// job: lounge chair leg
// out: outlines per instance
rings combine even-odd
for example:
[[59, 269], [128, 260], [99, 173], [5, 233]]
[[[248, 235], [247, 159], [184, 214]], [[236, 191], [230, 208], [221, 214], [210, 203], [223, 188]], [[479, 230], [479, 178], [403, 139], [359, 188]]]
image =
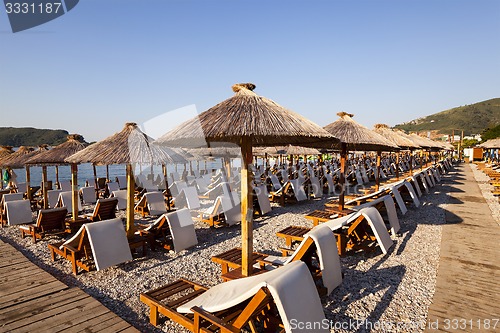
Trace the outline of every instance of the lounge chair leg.
[[150, 323], [155, 326], [159, 325], [158, 324], [158, 310], [157, 306], [153, 305], [150, 305]]

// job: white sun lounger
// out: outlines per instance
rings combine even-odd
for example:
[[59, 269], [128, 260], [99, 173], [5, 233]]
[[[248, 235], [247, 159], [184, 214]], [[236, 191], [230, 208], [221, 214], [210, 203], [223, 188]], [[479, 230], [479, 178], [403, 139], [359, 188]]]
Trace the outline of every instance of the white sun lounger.
[[32, 223], [33, 219], [32, 214], [30, 202], [29, 200], [15, 200], [13, 201], [9, 201], [5, 202], [5, 206], [6, 214], [8, 225], [16, 225], [21, 224]]
[[164, 197], [162, 193], [157, 191], [153, 191], [155, 192], [148, 192], [144, 194], [147, 204], [150, 216], [151, 215], [161, 215], [167, 212], [167, 209], [166, 209]]
[[[56, 203], [55, 207], [66, 207], [68, 211], [68, 212], [72, 212], [72, 191], [64, 191], [59, 193], [57, 204]], [[78, 203], [78, 211], [82, 211], [81, 201], [80, 203], [79, 197], [77, 201]]]
[[125, 210], [127, 207], [127, 190], [125, 189], [121, 190], [115, 191], [112, 192], [112, 197], [114, 197], [118, 199], [117, 209], [120, 210]]
[[288, 181], [290, 182], [293, 190], [294, 194], [295, 197], [298, 202], [301, 201], [307, 200], [307, 196], [304, 189], [303, 185], [300, 179], [293, 179]]
[[266, 214], [272, 210], [269, 198], [269, 194], [268, 194], [266, 185], [261, 185], [259, 186], [255, 186], [254, 188], [262, 215]]
[[198, 242], [192, 217], [188, 209], [184, 208], [170, 213], [165, 214], [165, 216], [169, 225], [172, 237], [174, 248], [174, 250], [176, 253], [188, 248], [195, 246]]
[[[251, 298], [263, 287], [267, 288], [270, 292], [278, 309], [279, 315], [284, 324], [286, 333], [326, 333], [330, 331], [319, 324], [326, 320], [321, 302], [313, 280], [306, 264], [301, 261], [297, 261], [269, 272], [245, 278], [230, 281], [214, 286], [199, 296], [177, 308], [178, 313], [192, 313], [191, 308], [197, 306], [210, 313], [219, 312], [239, 304]], [[319, 326], [316, 330], [305, 329], [293, 323], [308, 323]]]
[[62, 245], [71, 245], [77, 249], [78, 245], [73, 243], [79, 242], [84, 228], [86, 229], [96, 267], [98, 271], [133, 259], [127, 239], [126, 233], [122, 222], [120, 218], [113, 219], [84, 224], [76, 234]]
[[199, 209], [201, 206], [199, 198], [197, 192], [196, 188], [193, 186], [189, 186], [182, 189], [178, 196], [175, 197], [175, 205], [177, 209], [181, 208], [186, 207], [189, 209], [194, 210]]
[[380, 214], [375, 207], [365, 207], [357, 212], [346, 216], [328, 221], [322, 224], [328, 227], [333, 231], [348, 225], [354, 221], [360, 216], [363, 215], [368, 222], [377, 240], [377, 242], [383, 253], [385, 254], [389, 251], [387, 250], [394, 244], [388, 232], [384, 222]]
[[85, 204], [95, 204], [97, 200], [96, 199], [96, 193], [95, 188], [94, 186], [90, 186], [88, 187], [84, 187], [80, 189], [80, 192], [82, 196], [83, 202]]

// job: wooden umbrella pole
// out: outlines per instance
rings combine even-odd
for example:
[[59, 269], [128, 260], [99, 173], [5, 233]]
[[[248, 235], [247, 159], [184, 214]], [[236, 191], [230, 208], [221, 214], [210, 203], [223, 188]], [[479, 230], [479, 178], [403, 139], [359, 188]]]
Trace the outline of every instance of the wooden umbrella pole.
[[339, 209], [342, 210], [344, 209], [344, 205], [345, 201], [344, 202], [345, 190], [345, 175], [347, 171], [346, 168], [347, 167], [346, 162], [347, 148], [347, 144], [343, 142], [341, 144], [341, 152], [340, 181], [339, 179], [340, 186], [339, 205]]
[[132, 166], [129, 162], [127, 165], [127, 200], [126, 223], [126, 228], [127, 236], [129, 239], [134, 237], [135, 230], [134, 219], [134, 192], [135, 186]]
[[[167, 173], [167, 169], [165, 164], [162, 164], [162, 170], [164, 178], [165, 188], [165, 193], [168, 193], [168, 186]], [[171, 209], [170, 202], [170, 197], [168, 197], [167, 200], [167, 208], [170, 212]]]
[[242, 275], [247, 276], [251, 275], [252, 271], [253, 235], [253, 211], [252, 190], [251, 186], [252, 182], [252, 174], [248, 167], [252, 164], [252, 147], [251, 138], [243, 136], [241, 144], [242, 161], [241, 168], [241, 224], [242, 232], [241, 230], [242, 240]]
[[79, 199], [78, 194], [78, 190], [77, 169], [77, 164], [73, 163], [71, 165], [72, 186], [72, 215], [73, 221], [76, 221], [78, 217], [78, 201]]
[[106, 182], [110, 182], [109, 173], [109, 165], [106, 165]]
[[55, 169], [56, 183], [59, 187], [59, 170], [57, 165], [56, 164]]
[[413, 154], [411, 150], [410, 149], [410, 154], [409, 158], [410, 164], [410, 176], [414, 175], [413, 174]]
[[47, 186], [48, 188], [47, 171], [47, 166], [42, 166], [42, 178], [43, 196], [43, 208], [46, 209], [48, 208], [48, 191]]
[[377, 151], [376, 164], [376, 172], [377, 170], [376, 179], [376, 191], [378, 191], [380, 186], [380, 178], [381, 160], [381, 151], [379, 150]]
[[[97, 177], [96, 166], [94, 162], [92, 165], [93, 166], [94, 182], [95, 187], [96, 191], [96, 193], [98, 193], [97, 191], [99, 190], [98, 184], [97, 181]], [[96, 196], [98, 195], [96, 194]]]
[[30, 167], [27, 165], [25, 166], [26, 170], [26, 191], [28, 200], [31, 202], [32, 197], [31, 199], [30, 182]]
[[0, 168], [0, 189], [3, 189], [4, 188], [3, 175], [3, 170], [4, 169]]
[[399, 180], [399, 166], [400, 156], [400, 152], [397, 152], [396, 155], [396, 180]]

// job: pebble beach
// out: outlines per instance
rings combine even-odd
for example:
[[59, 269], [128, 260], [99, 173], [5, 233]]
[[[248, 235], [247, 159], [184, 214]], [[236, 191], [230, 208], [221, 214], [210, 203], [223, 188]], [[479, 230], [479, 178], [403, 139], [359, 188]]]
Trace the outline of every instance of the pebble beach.
[[[395, 244], [385, 256], [378, 248], [370, 254], [356, 253], [340, 258], [345, 280], [331, 295], [321, 298], [326, 317], [336, 332], [353, 332], [386, 331], [411, 332], [423, 331], [434, 292], [440, 252], [441, 226], [445, 221], [444, 212], [447, 206], [446, 179], [453, 176], [453, 171], [443, 177], [443, 181], [420, 198], [421, 206], [417, 208], [411, 206], [404, 216], [398, 211], [401, 227], [400, 235], [393, 238]], [[206, 224], [195, 222], [199, 244], [193, 248], [177, 253], [164, 250], [148, 251], [145, 257], [135, 256], [133, 261], [100, 271], [86, 272], [73, 276], [69, 261], [60, 259], [53, 262], [46, 244], [64, 240], [56, 236], [49, 237], [34, 244], [30, 238], [21, 239], [17, 226], [0, 228], [0, 239], [14, 246], [33, 262], [68, 285], [78, 287], [97, 299], [111, 310], [143, 332], [186, 332], [182, 327], [161, 316], [160, 326], [156, 328], [149, 323], [149, 308], [138, 300], [140, 293], [156, 288], [182, 277], [207, 286], [212, 286], [220, 283], [220, 266], [210, 261], [211, 256], [241, 245], [240, 226], [210, 228]], [[280, 256], [279, 248], [285, 246], [284, 240], [275, 236], [276, 232], [291, 225], [312, 227], [312, 223], [303, 216], [312, 210], [320, 209], [330, 197], [282, 207], [273, 204], [272, 213], [254, 220], [254, 250]], [[488, 200], [498, 222], [498, 201]], [[481, 178], [482, 173], [473, 168], [477, 183], [488, 182]]]

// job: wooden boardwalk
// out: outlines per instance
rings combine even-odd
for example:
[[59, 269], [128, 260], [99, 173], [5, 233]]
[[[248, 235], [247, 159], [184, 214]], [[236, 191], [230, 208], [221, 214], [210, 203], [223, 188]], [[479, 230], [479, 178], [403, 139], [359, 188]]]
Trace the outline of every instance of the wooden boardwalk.
[[427, 332], [500, 332], [500, 227], [494, 219], [468, 164], [463, 164], [457, 167], [458, 172], [443, 186], [443, 190], [447, 189], [450, 196], [446, 214], [446, 223], [442, 229], [440, 260], [437, 277], [436, 290], [428, 315]]
[[81, 332], [140, 332], [131, 325], [108, 309], [98, 301], [78, 288], [74, 287], [69, 287], [31, 262], [18, 251], [10, 245], [0, 241], [0, 332], [49, 332], [53, 333], [62, 331]]

